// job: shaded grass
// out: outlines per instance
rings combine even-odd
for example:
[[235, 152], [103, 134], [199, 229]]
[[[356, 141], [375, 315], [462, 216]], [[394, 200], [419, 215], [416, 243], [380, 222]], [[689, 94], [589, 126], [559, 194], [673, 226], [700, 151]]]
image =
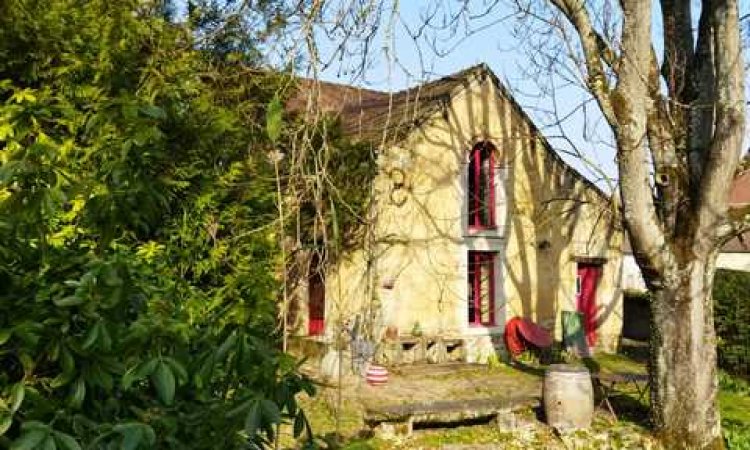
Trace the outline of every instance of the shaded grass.
[[597, 356], [593, 359], [602, 371], [613, 372], [626, 372], [644, 374], [647, 372], [645, 364], [642, 363], [627, 356], [619, 354], [602, 354]]

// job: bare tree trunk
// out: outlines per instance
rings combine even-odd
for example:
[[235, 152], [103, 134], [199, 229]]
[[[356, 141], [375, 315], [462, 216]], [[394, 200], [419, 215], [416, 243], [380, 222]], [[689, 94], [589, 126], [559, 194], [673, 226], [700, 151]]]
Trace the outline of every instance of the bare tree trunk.
[[[660, 71], [652, 40], [653, 0], [619, 0], [622, 11], [620, 41], [608, 43], [596, 30], [585, 0], [548, 0], [566, 17], [578, 34], [585, 63], [588, 89], [597, 101], [616, 138], [623, 216], [635, 257], [653, 295], [652, 358], [651, 365], [653, 422], [668, 448], [723, 448], [717, 397], [716, 343], [711, 292], [716, 259], [725, 231], [728, 192], [741, 152], [744, 129], [744, 77], [739, 39], [738, 0], [703, 0], [697, 50], [694, 46], [690, 5], [682, 1], [663, 0], [665, 62]], [[614, 75], [613, 80], [603, 77], [605, 63]]]
[[688, 261], [664, 279], [664, 287], [654, 292], [652, 303], [652, 359], [650, 363], [652, 416], [654, 424], [667, 448], [724, 449], [717, 400], [716, 338], [713, 317], [713, 306], [711, 292], [714, 269], [715, 254], [707, 258]]

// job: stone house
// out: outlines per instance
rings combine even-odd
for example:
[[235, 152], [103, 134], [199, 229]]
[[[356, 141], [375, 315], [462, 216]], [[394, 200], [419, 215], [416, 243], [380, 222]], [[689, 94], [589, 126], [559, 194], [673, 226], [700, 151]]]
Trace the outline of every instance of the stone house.
[[483, 64], [401, 92], [386, 93], [320, 82], [318, 107], [338, 118], [343, 133], [354, 140], [366, 143], [377, 152], [377, 175], [373, 181], [369, 229], [364, 243], [321, 271], [316, 257], [309, 260], [309, 273], [293, 294], [298, 318], [295, 332], [311, 341], [330, 342], [354, 321], [364, 326], [372, 341], [390, 340], [406, 350], [416, 345], [441, 346], [442, 353], [454, 352], [467, 362], [482, 362], [503, 352], [504, 323], [515, 315], [529, 318], [561, 339], [561, 311], [582, 311], [589, 345], [608, 351], [615, 350], [622, 325], [622, 293], [620, 289], [622, 230], [609, 196], [567, 164], [557, 154], [489, 68]]

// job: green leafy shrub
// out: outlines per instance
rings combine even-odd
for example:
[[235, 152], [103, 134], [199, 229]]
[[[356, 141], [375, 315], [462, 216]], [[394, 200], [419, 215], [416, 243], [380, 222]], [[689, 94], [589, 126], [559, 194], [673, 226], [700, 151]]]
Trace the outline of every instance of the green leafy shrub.
[[722, 426], [725, 440], [728, 450], [750, 450], [750, 425], [744, 424], [724, 420]]
[[718, 337], [718, 355], [720, 367], [734, 374], [746, 377], [750, 376], [750, 273], [719, 269], [716, 273], [713, 292], [715, 309], [715, 324]]
[[0, 446], [29, 449], [246, 448], [267, 445], [274, 439], [280, 422], [292, 423], [296, 435], [311, 434], [304, 415], [296, 404], [295, 395], [314, 388], [298, 371], [298, 362], [276, 350], [275, 303], [278, 286], [274, 274], [281, 268], [273, 227], [275, 212], [272, 166], [264, 158], [269, 145], [261, 118], [280, 84], [273, 75], [240, 75], [194, 48], [190, 30], [167, 22], [150, 8], [159, 2], [50, 0], [0, 3], [0, 367]]
[[623, 326], [622, 331], [623, 337], [634, 340], [647, 341], [650, 335], [650, 316], [651, 318], [650, 308], [651, 298], [650, 293], [646, 292], [631, 290], [626, 290], [623, 294]]
[[750, 382], [740, 378], [730, 375], [723, 371], [719, 371], [719, 386], [721, 391], [733, 393], [748, 396], [750, 396]]

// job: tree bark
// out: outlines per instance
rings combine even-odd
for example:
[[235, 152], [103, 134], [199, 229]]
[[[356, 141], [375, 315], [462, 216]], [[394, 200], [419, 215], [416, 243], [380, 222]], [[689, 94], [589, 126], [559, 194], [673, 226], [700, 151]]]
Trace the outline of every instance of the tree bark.
[[[580, 54], [588, 90], [597, 102], [616, 139], [622, 216], [634, 255], [654, 299], [652, 305], [652, 417], [657, 432], [662, 435], [667, 448], [723, 448], [717, 394], [716, 343], [711, 292], [717, 254], [728, 233], [750, 228], [750, 224], [728, 226], [728, 194], [742, 150], [745, 121], [745, 76], [740, 41], [739, 0], [702, 0], [696, 34], [695, 5], [685, 0], [658, 0], [664, 19], [660, 38], [654, 40], [652, 25], [655, 0], [620, 0], [619, 38], [604, 42], [607, 33], [597, 29], [598, 4], [579, 0], [545, 0], [564, 16], [578, 35]], [[660, 41], [665, 52], [660, 71], [653, 44]]]
[[666, 448], [676, 448], [719, 449], [724, 448], [721, 432], [720, 416], [717, 406], [716, 338], [713, 319], [713, 302], [711, 294], [716, 257], [715, 253], [705, 258], [688, 261], [664, 279], [663, 288], [653, 292], [652, 309], [652, 336], [650, 365], [652, 418]]

